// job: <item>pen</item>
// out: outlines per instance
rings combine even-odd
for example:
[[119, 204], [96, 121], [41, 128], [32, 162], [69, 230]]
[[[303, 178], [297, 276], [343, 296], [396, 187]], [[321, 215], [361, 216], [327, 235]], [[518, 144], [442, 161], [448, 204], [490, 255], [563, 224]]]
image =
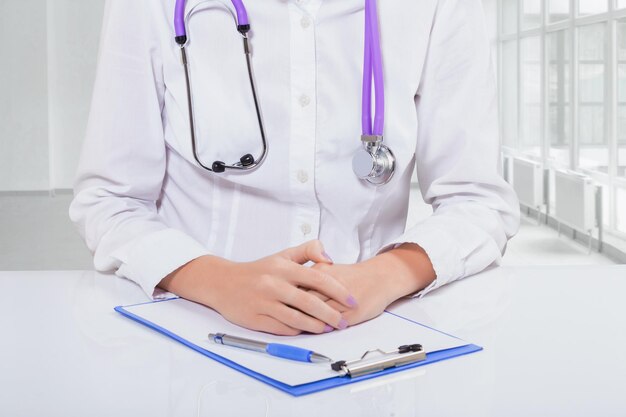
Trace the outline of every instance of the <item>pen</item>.
[[215, 343], [244, 349], [268, 354], [273, 356], [297, 361], [317, 363], [330, 362], [330, 358], [315, 352], [294, 346], [274, 343], [267, 343], [228, 335], [220, 333], [214, 334], [210, 333], [208, 336], [210, 341]]

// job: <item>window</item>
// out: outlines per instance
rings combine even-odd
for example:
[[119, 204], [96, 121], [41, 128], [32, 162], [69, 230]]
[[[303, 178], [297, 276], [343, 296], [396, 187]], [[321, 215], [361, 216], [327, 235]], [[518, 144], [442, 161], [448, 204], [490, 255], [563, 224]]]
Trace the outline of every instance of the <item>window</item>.
[[502, 16], [501, 27], [503, 33], [508, 34], [517, 32], [518, 22], [518, 0], [502, 0]]
[[[618, 84], [617, 93], [618, 97], [617, 118], [617, 136], [618, 160], [617, 175], [621, 177], [626, 177], [626, 19], [622, 19], [617, 22], [617, 46], [618, 50], [617, 57], [617, 79]], [[626, 211], [626, 206], [622, 206], [623, 211]], [[622, 1], [626, 4], [626, 0]]]
[[521, 75], [521, 89], [520, 93], [522, 105], [520, 133], [521, 145], [522, 150], [536, 155], [540, 155], [542, 134], [541, 115], [542, 111], [541, 102], [541, 49], [539, 35], [522, 39], [521, 44], [521, 58], [522, 62]]
[[565, 20], [569, 18], [571, 13], [570, 8], [570, 0], [549, 0], [548, 18], [549, 22], [553, 22]]
[[530, 29], [535, 28], [541, 26], [542, 22], [542, 0], [523, 0], [522, 29]]
[[562, 30], [547, 34], [548, 74], [548, 138], [550, 146], [550, 152], [549, 157], [559, 165], [565, 167], [569, 166], [570, 162], [571, 137], [570, 126], [571, 113], [569, 80], [570, 78], [571, 66], [569, 34], [569, 30]]
[[502, 97], [502, 136], [503, 144], [508, 147], [513, 148], [517, 146], [518, 116], [518, 84], [517, 41], [512, 40], [503, 43], [502, 48], [503, 59], [502, 62], [503, 68], [501, 81]]
[[499, 0], [500, 9], [499, 60], [501, 134], [508, 155], [529, 157], [552, 169], [568, 169], [589, 175], [603, 191], [603, 219], [607, 234], [626, 239], [626, 0]]
[[579, 16], [584, 16], [593, 14], [597, 14], [605, 12], [608, 10], [608, 0], [578, 0], [579, 12]]
[[578, 65], [579, 77], [578, 83], [579, 91], [578, 124], [579, 146], [579, 167], [608, 173], [609, 149], [606, 136], [605, 107], [605, 85], [606, 73], [605, 54], [606, 24], [602, 23], [579, 28], [579, 61]]

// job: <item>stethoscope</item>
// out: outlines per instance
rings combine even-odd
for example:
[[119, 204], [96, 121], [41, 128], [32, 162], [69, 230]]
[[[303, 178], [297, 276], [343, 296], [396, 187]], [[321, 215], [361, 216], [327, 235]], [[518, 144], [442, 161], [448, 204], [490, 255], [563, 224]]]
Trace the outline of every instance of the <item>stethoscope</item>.
[[[395, 171], [395, 158], [393, 153], [383, 142], [385, 104], [382, 53], [376, 0], [365, 0], [365, 39], [362, 102], [362, 133], [361, 138], [362, 146], [355, 153], [352, 163], [353, 170], [357, 177], [372, 184], [381, 185], [390, 181]], [[186, 0], [176, 0], [174, 17], [175, 41], [180, 46], [185, 76], [187, 99], [193, 156], [197, 163], [206, 170], [216, 173], [222, 173], [228, 170], [243, 172], [256, 169], [265, 161], [268, 151], [268, 146], [252, 66], [250, 45], [248, 35], [250, 28], [247, 11], [242, 0], [231, 0], [236, 12], [236, 28], [243, 38], [243, 46], [252, 93], [263, 147], [261, 156], [257, 158], [250, 154], [243, 155], [238, 162], [227, 164], [222, 161], [214, 161], [210, 167], [204, 164], [198, 156], [188, 56], [186, 49], [188, 40], [185, 17]], [[375, 94], [375, 114], [372, 121], [372, 79], [374, 84]]]

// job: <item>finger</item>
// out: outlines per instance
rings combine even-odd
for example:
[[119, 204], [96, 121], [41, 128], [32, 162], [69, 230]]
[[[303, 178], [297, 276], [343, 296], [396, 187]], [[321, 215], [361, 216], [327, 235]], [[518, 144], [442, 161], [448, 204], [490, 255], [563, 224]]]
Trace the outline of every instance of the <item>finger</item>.
[[303, 267], [298, 265], [293, 265], [288, 272], [289, 272], [292, 282], [298, 286], [313, 290], [338, 302], [349, 308], [353, 308], [357, 307], [357, 302], [348, 289], [336, 279], [329, 274], [315, 269]]
[[[351, 326], [365, 322], [370, 320], [378, 316], [384, 312], [382, 311], [378, 312], [365, 310], [366, 309], [354, 309], [343, 312], [342, 314], [344, 318], [347, 322], [349, 326]], [[327, 302], [331, 308], [336, 308], [341, 307], [336, 301], [331, 300]]]
[[280, 299], [287, 305], [302, 312], [315, 319], [338, 329], [342, 329], [347, 327], [347, 323], [343, 318], [340, 312], [334, 309], [329, 305], [320, 299], [310, 294], [306, 291], [293, 287], [286, 287], [281, 293], [282, 295]]
[[334, 300], [329, 299], [324, 302], [327, 304], [334, 310], [340, 312], [343, 317], [347, 321], [349, 325], [353, 325], [354, 323], [350, 321], [349, 317], [354, 317], [355, 314], [359, 315], [359, 309], [350, 309]]
[[292, 307], [281, 303], [276, 303], [274, 307], [270, 312], [271, 317], [292, 328], [315, 334], [319, 334], [332, 331], [333, 327]]
[[348, 308], [344, 305], [339, 303], [320, 293], [314, 290], [308, 290], [307, 292], [312, 295], [327, 303], [330, 307], [339, 312], [342, 313], [343, 318], [347, 320], [349, 325], [354, 324], [343, 314], [350, 311], [354, 311], [354, 309]]
[[253, 330], [260, 331], [276, 335], [287, 336], [294, 336], [300, 334], [301, 330], [296, 329], [287, 325], [272, 317], [265, 315], [258, 315], [255, 320], [256, 322]]
[[370, 320], [383, 313], [373, 314], [366, 312], [355, 310], [345, 312], [344, 317], [349, 326], [353, 326]]
[[321, 263], [332, 264], [333, 262], [330, 256], [325, 251], [322, 243], [318, 240], [312, 240], [301, 245], [284, 250], [280, 254], [294, 262], [302, 265], [310, 261], [317, 263]]
[[325, 302], [329, 300], [330, 300], [330, 298], [318, 292], [319, 291], [311, 290], [309, 288], [308, 293], [316, 297]]

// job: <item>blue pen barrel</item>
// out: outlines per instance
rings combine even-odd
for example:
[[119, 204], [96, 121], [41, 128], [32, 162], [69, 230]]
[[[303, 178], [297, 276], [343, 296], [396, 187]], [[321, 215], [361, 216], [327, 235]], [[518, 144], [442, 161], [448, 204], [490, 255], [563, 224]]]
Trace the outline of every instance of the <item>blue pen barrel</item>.
[[267, 345], [266, 352], [270, 355], [287, 359], [304, 362], [310, 362], [312, 351], [292, 346], [281, 344], [271, 343]]

